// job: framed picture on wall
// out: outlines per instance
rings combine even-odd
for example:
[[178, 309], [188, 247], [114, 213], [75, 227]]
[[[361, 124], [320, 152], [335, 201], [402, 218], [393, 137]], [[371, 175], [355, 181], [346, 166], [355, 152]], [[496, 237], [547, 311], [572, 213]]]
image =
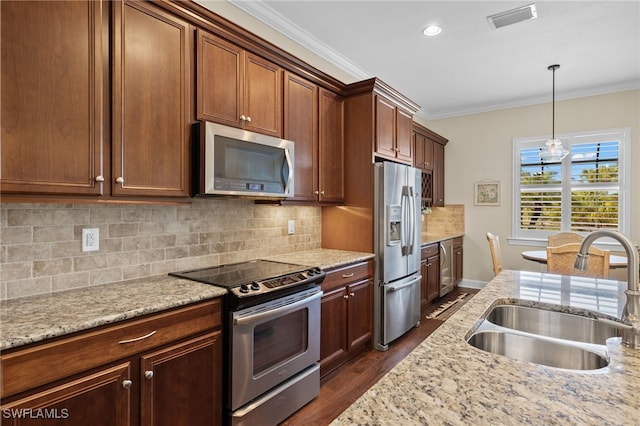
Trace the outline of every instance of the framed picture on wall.
[[475, 205], [490, 206], [496, 206], [500, 205], [500, 182], [493, 180], [482, 180], [484, 181], [475, 182], [475, 190], [474, 203]]

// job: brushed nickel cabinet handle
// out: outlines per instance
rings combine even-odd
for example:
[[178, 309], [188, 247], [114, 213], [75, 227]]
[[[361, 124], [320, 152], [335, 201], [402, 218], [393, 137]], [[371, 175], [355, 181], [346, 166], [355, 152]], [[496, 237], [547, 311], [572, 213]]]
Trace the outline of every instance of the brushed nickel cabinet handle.
[[252, 120], [250, 116], [247, 116], [246, 119], [247, 122], [251, 122]]
[[246, 117], [243, 115], [241, 115], [240, 118], [240, 120], [245, 121], [246, 121]]
[[115, 180], [115, 182], [120, 184], [123, 185], [124, 183], [124, 178], [122, 177], [117, 177]]
[[102, 175], [99, 175], [95, 177], [95, 181], [98, 182], [104, 182], [105, 179], [104, 178]]
[[126, 344], [136, 342], [142, 340], [143, 340], [152, 336], [158, 331], [156, 330], [153, 331], [143, 336], [138, 337], [136, 338], [119, 341], [119, 344]]
[[348, 295], [344, 295], [343, 297], [344, 299], [348, 299], [350, 297]]
[[342, 277], [345, 278], [349, 278], [354, 276], [354, 273], [349, 273], [351, 274], [343, 274]]
[[353, 296], [354, 298], [355, 294], [354, 292], [350, 292], [349, 294], [352, 298]]
[[125, 390], [126, 389], [132, 388], [131, 387], [133, 383], [131, 380], [125, 380], [122, 382], [122, 386]]
[[146, 379], [152, 379], [154, 375], [154, 372], [150, 370], [148, 370], [144, 372], [144, 375]]

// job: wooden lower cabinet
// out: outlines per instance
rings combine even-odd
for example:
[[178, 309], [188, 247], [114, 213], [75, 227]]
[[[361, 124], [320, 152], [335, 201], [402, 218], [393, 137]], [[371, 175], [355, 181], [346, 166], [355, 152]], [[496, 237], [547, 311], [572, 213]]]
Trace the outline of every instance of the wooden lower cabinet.
[[423, 310], [429, 305], [431, 301], [438, 297], [439, 293], [440, 277], [440, 269], [439, 244], [430, 244], [422, 247], [421, 256], [421, 273], [422, 277], [421, 284], [421, 309]]
[[[17, 349], [1, 356], [4, 373], [1, 411], [4, 424], [17, 425], [45, 424], [50, 425], [102, 425], [109, 426], [132, 425], [218, 425], [222, 423], [222, 333], [220, 325], [220, 301], [206, 302], [196, 309], [189, 307], [179, 309], [169, 315], [161, 313], [145, 320], [134, 320], [133, 327], [141, 323], [152, 327], [156, 331], [142, 338], [124, 339], [111, 343], [113, 332], [130, 331], [121, 325], [115, 325], [102, 330], [106, 340], [101, 351], [114, 358], [112, 362], [72, 373], [53, 382], [38, 386], [39, 378], [21, 370], [29, 369], [30, 362], [47, 363], [43, 356], [48, 353], [51, 359], [50, 368], [56, 368], [56, 360], [66, 358], [60, 351], [70, 348], [79, 341], [75, 355], [86, 366], [90, 352], [82, 353], [92, 345], [83, 335], [96, 333], [90, 331], [62, 339], [59, 344], [44, 343], [23, 349]], [[117, 349], [128, 345], [146, 345], [149, 349], [118, 360]], [[22, 391], [27, 385], [7, 383], [8, 374], [29, 378], [21, 383], [34, 383], [34, 388]], [[163, 337], [173, 335], [187, 336], [167, 343]], [[173, 319], [177, 320], [166, 332], [163, 325]], [[164, 344], [154, 348], [153, 338]], [[95, 356], [102, 361], [103, 357]]]
[[322, 285], [324, 293], [321, 305], [321, 338], [320, 357], [321, 377], [326, 375], [369, 346], [372, 338], [373, 316], [372, 306], [373, 300], [373, 265], [370, 261], [352, 265], [329, 272]]
[[453, 240], [453, 249], [454, 263], [453, 261], [454, 269], [454, 285], [458, 285], [463, 277], [463, 237], [458, 237]]
[[131, 425], [130, 410], [131, 403], [130, 390], [122, 386], [131, 376], [131, 362], [123, 362], [74, 379], [54, 387], [33, 393], [10, 403], [3, 403], [1, 409], [3, 420], [2, 424], [15, 426], [22, 425], [81, 425], [112, 426]]

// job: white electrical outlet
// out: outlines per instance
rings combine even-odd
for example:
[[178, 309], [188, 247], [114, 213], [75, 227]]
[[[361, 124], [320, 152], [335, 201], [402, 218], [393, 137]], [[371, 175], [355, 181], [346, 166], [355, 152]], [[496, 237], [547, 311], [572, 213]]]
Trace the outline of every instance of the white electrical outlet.
[[82, 251], [85, 252], [91, 251], [95, 251], [99, 250], [99, 228], [86, 228], [82, 230]]
[[288, 234], [291, 235], [295, 233], [295, 220], [288, 220]]

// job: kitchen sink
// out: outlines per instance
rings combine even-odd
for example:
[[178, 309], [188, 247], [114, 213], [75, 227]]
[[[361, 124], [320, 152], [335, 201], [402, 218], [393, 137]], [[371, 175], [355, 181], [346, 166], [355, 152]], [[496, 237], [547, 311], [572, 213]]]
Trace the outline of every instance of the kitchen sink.
[[513, 359], [559, 368], [574, 370], [593, 370], [605, 367], [610, 363], [605, 353], [598, 353], [576, 345], [569, 345], [547, 339], [538, 338], [534, 336], [500, 331], [483, 331], [474, 334], [468, 339], [468, 343], [475, 347], [488, 352], [506, 356]]
[[518, 305], [498, 305], [491, 310], [485, 319], [496, 325], [533, 334], [562, 339], [587, 343], [592, 343], [605, 345], [608, 338], [620, 336], [618, 329], [592, 318], [575, 314], [566, 313], [540, 308], [536, 308]]
[[573, 370], [596, 370], [608, 366], [609, 360], [606, 344], [606, 339], [620, 335], [618, 329], [611, 325], [591, 317], [577, 314], [560, 312], [549, 309], [510, 304], [499, 304], [491, 309], [480, 321], [466, 341], [471, 345], [482, 350], [514, 359], [552, 367]]

